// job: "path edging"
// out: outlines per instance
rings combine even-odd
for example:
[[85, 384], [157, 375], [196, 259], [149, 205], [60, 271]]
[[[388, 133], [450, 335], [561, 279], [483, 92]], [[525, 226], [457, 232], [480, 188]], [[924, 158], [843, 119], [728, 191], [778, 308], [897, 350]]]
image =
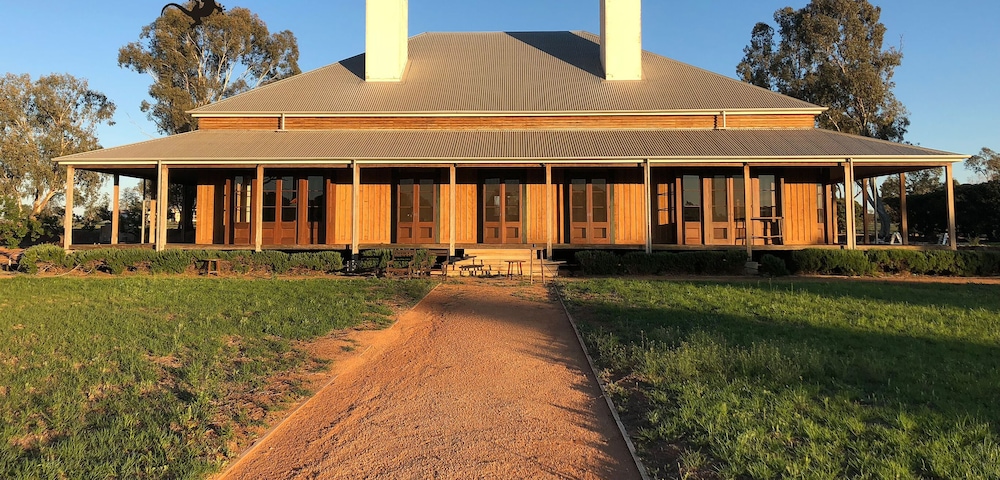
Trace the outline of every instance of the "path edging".
[[642, 480], [651, 480], [644, 465], [638, 455], [637, 449], [629, 436], [625, 427], [618, 413], [616, 406], [608, 393], [605, 383], [602, 379], [580, 332], [575, 320], [568, 309], [561, 293], [557, 287], [553, 285], [553, 288], [565, 314], [575, 334], [579, 344], [585, 356], [596, 381], [597, 381], [603, 397], [605, 399], [621, 435], [641, 476]]

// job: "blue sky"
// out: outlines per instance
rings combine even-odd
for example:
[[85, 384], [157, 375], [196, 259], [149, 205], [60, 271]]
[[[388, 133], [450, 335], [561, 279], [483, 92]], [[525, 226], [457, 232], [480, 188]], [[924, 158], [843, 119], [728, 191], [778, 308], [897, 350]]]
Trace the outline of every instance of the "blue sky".
[[[1000, 35], [996, 35], [1000, 3], [992, 0], [933, 2], [929, 0], [874, 0], [888, 29], [886, 44], [903, 47], [903, 65], [896, 70], [896, 96], [908, 107], [912, 124], [905, 139], [917, 145], [971, 155], [984, 146], [1000, 150], [1000, 130], [991, 116], [1000, 109]], [[153, 21], [166, 1], [131, 0], [106, 2], [0, 0], [0, 68], [3, 72], [28, 73], [34, 76], [60, 71], [89, 79], [91, 87], [108, 95], [117, 104], [116, 125], [100, 127], [99, 136], [105, 148], [160, 136], [139, 108], [151, 82], [150, 78], [116, 66], [118, 48], [138, 38], [141, 27]], [[644, 0], [643, 5], [644, 49], [732, 77], [756, 21], [771, 21], [774, 11], [785, 6], [801, 8], [806, 0]], [[410, 0], [410, 36], [427, 31], [599, 30], [599, 0]], [[302, 71], [312, 70], [364, 51], [364, 0], [307, 1], [303, 0], [222, 0], [222, 5], [248, 7], [267, 23], [271, 31], [291, 30], [298, 39]], [[964, 183], [977, 179], [960, 167], [955, 176]]]

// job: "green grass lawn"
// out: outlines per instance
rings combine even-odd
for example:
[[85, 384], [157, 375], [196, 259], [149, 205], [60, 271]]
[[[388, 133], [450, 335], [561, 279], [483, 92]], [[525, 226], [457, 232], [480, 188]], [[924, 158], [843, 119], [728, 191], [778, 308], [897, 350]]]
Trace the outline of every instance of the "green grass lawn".
[[264, 413], [303, 393], [294, 381], [274, 381], [283, 374], [315, 364], [292, 345], [295, 340], [305, 340], [359, 324], [387, 325], [393, 312], [389, 305], [412, 304], [432, 287], [427, 281], [262, 280], [135, 277], [104, 279], [18, 277], [0, 282], [0, 478], [192, 478], [216, 471], [224, 461], [238, 454], [240, 435], [248, 426], [259, 425]]
[[611, 280], [564, 283], [561, 288], [593, 352], [613, 383], [611, 388], [646, 462], [664, 477], [722, 478], [1000, 478], [1000, 286], [800, 280], [727, 283]]

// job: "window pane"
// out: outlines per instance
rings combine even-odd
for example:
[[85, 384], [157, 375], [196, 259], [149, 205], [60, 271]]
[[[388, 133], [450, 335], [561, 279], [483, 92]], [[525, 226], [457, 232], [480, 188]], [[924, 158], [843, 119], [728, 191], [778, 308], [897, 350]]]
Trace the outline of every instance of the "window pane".
[[591, 198], [592, 200], [592, 221], [597, 223], [608, 222], [608, 193], [606, 180], [602, 179], [594, 179], [591, 186], [592, 190]]
[[734, 217], [738, 220], [745, 220], [745, 201], [744, 203], [745, 191], [744, 178], [741, 176], [733, 177], [733, 191]]
[[588, 222], [587, 207], [587, 189], [586, 180], [580, 179], [574, 179], [570, 186], [571, 222]]
[[760, 191], [760, 215], [763, 217], [771, 217], [776, 216], [776, 183], [774, 175], [762, 175], [759, 177]]
[[717, 176], [712, 179], [712, 199], [713, 203], [712, 208], [713, 222], [729, 222], [728, 194], [727, 187], [727, 179], [723, 176]]
[[505, 209], [506, 213], [505, 217], [505, 221], [510, 222], [520, 222], [520, 188], [519, 181], [515, 180], [509, 180], [505, 182], [504, 190], [505, 198]]
[[682, 199], [684, 204], [683, 215], [684, 222], [701, 222], [701, 181], [700, 177], [693, 175], [684, 175], [682, 181]]
[[817, 223], [824, 224], [826, 223], [825, 198], [825, 189], [823, 184], [817, 184]]
[[294, 206], [290, 207], [284, 207], [282, 210], [282, 222], [295, 222], [297, 219], [297, 208]]
[[419, 217], [419, 221], [424, 222], [434, 222], [434, 192], [433, 181], [429, 180], [421, 180], [420, 184], [419, 195], [420, 208]]
[[501, 213], [501, 191], [499, 179], [487, 179], [484, 189], [484, 193], [485, 221], [490, 222], [499, 222]]
[[701, 191], [700, 178], [697, 176], [689, 175], [685, 175], [682, 180], [683, 194], [683, 201], [685, 206], [692, 206], [701, 207]]

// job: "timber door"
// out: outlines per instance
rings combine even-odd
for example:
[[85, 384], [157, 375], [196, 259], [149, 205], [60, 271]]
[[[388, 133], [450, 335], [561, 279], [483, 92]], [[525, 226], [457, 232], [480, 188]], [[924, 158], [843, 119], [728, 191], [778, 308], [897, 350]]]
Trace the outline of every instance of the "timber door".
[[496, 244], [511, 243], [522, 243], [523, 239], [522, 216], [522, 203], [521, 182], [517, 180], [502, 180], [498, 178], [489, 178], [484, 181], [483, 192], [483, 242]]
[[744, 180], [742, 176], [733, 176], [717, 175], [703, 180], [706, 191], [707, 219], [706, 217], [705, 243], [719, 245], [734, 245], [745, 240]]
[[681, 178], [682, 202], [682, 216], [683, 222], [682, 232], [683, 244], [688, 245], [698, 245], [702, 244], [702, 206], [703, 202], [702, 193], [701, 178], [696, 175], [685, 175]]
[[324, 243], [325, 233], [325, 213], [326, 209], [325, 180], [324, 176], [281, 175], [283, 176], [265, 177], [264, 183], [262, 243], [266, 245], [307, 245]]
[[397, 243], [412, 244], [421, 244], [436, 243], [436, 224], [437, 212], [436, 187], [432, 179], [420, 179], [408, 178], [399, 180], [397, 191]]
[[253, 200], [253, 176], [237, 175], [228, 182], [227, 189], [230, 193], [231, 200], [230, 204], [231, 220], [227, 233], [226, 243], [234, 245], [248, 245], [252, 243], [251, 227], [253, 220], [252, 210]]
[[594, 179], [572, 179], [569, 188], [570, 226], [570, 244], [607, 244], [611, 242], [610, 201], [610, 189], [606, 179], [596, 178]]

